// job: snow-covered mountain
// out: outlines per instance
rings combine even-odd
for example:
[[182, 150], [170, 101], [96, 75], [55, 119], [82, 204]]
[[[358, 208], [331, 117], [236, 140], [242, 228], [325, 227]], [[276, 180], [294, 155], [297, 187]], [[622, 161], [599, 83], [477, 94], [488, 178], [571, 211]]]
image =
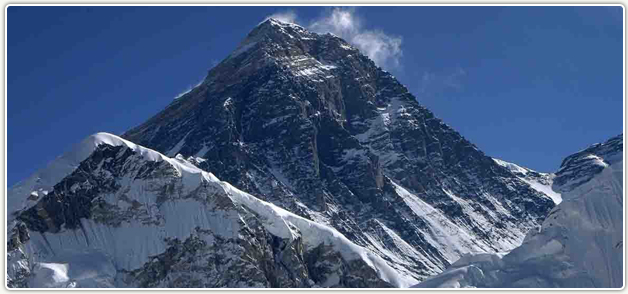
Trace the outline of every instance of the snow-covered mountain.
[[561, 193], [563, 201], [553, 209], [539, 228], [529, 232], [523, 244], [506, 255], [492, 254], [467, 254], [449, 267], [446, 271], [421, 283], [417, 287], [525, 287], [548, 288], [552, 287], [573, 288], [595, 287], [602, 288], [621, 288], [624, 284], [623, 261], [623, 135], [619, 135], [602, 144], [596, 144], [565, 159], [554, 180], [553, 189]]
[[553, 200], [555, 204], [559, 204], [562, 200], [561, 194], [553, 190], [552, 187], [553, 182], [556, 175], [552, 173], [543, 173], [539, 172], [508, 162], [499, 159], [493, 158], [494, 161], [500, 165], [508, 169], [521, 180], [528, 184], [531, 188], [536, 190], [548, 196]]
[[[529, 229], [538, 227], [555, 204], [551, 194], [533, 184], [547, 185], [550, 176], [529, 171], [524, 175], [498, 161], [493, 160], [419, 104], [403, 85], [348, 43], [332, 34], [314, 34], [299, 26], [270, 19], [257, 26], [228, 57], [210, 71], [204, 81], [149, 120], [119, 137], [97, 133], [28, 179], [11, 188], [8, 194], [9, 285], [13, 287], [34, 286], [196, 287], [369, 287], [408, 286], [438, 273], [467, 253], [494, 253], [508, 251], [520, 245]], [[87, 258], [99, 262], [81, 263]]]
[[70, 155], [80, 153], [88, 155], [76, 161], [66, 160], [70, 156], [61, 157], [37, 175], [52, 174], [60, 165], [75, 166], [74, 170], [66, 175], [54, 173], [64, 179], [52, 187], [44, 187], [28, 182], [17, 188], [29, 190], [46, 189], [47, 193], [36, 201], [26, 199], [21, 213], [9, 217], [9, 256], [8, 273], [10, 286], [51, 287], [119, 287], [130, 286], [153, 287], [304, 287], [312, 286], [383, 287], [393, 286], [404, 287], [417, 280], [397, 272], [378, 256], [350, 241], [335, 229], [305, 219], [267, 202], [262, 201], [199, 169], [182, 157], [170, 158], [152, 150], [134, 144], [111, 134], [100, 133], [85, 139]]

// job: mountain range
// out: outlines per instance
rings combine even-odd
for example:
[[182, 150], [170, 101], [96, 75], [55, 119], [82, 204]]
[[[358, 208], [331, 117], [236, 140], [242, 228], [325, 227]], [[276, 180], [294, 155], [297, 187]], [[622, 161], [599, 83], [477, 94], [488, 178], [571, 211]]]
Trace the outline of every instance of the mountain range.
[[539, 228], [530, 231], [521, 245], [505, 255], [485, 253], [465, 255], [442, 273], [416, 286], [429, 288], [440, 287], [557, 288], [620, 288], [624, 287], [623, 220], [623, 134], [600, 144], [596, 144], [565, 158], [554, 178], [552, 189], [561, 193], [564, 201], [553, 209]]
[[472, 253], [499, 255], [519, 247], [529, 236], [529, 231], [543, 227], [575, 187], [593, 179], [600, 168], [579, 156], [569, 157], [556, 174], [541, 173], [490, 157], [418, 103], [415, 97], [392, 76], [344, 40], [332, 34], [315, 34], [298, 25], [269, 19], [256, 26], [227, 58], [211, 69], [202, 83], [179, 97], [158, 114], [120, 136], [104, 133], [92, 135], [27, 179], [10, 188], [7, 197], [7, 286], [13, 287], [409, 287], [449, 269], [457, 260]]

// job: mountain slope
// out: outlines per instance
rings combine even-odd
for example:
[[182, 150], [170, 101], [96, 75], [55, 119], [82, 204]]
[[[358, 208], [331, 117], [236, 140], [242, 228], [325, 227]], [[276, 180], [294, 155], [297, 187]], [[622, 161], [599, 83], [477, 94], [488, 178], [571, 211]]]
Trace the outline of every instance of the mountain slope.
[[623, 134], [611, 139], [604, 143], [594, 145], [565, 159], [554, 180], [553, 189], [562, 193], [563, 201], [553, 209], [538, 230], [531, 230], [523, 244], [504, 256], [487, 254], [471, 255], [464, 256], [443, 273], [429, 279], [418, 285], [420, 287], [548, 287], [581, 288], [585, 287], [622, 288], [624, 283], [623, 260]]
[[[52, 287], [297, 287], [317, 286], [372, 287], [407, 286], [416, 280], [400, 275], [376, 255], [352, 243], [334, 229], [302, 218], [243, 192], [192, 165], [182, 158], [170, 158], [112, 135], [101, 132], [87, 139], [76, 148], [88, 154], [87, 158], [75, 163], [77, 167], [69, 173], [33, 206], [22, 211], [10, 222], [11, 238], [9, 249], [9, 286]], [[67, 164], [67, 155], [54, 165]]]
[[508, 169], [515, 175], [520, 179], [529, 185], [533, 189], [539, 192], [544, 194], [549, 197], [553, 200], [555, 204], [559, 204], [562, 200], [561, 194], [552, 190], [553, 181], [556, 175], [551, 173], [542, 173], [508, 162], [499, 159], [493, 158], [496, 163]]
[[[520, 244], [529, 228], [536, 227], [554, 205], [550, 199], [492, 160], [426, 109], [389, 73], [380, 69], [369, 59], [343, 40], [330, 34], [314, 34], [297, 25], [283, 23], [270, 19], [256, 27], [230, 56], [210, 71], [203, 83], [143, 124], [125, 133], [124, 138], [172, 156], [177, 154], [202, 158], [197, 167], [211, 172], [242, 190], [314, 221], [333, 226], [357, 244], [377, 250], [381, 256], [418, 279], [434, 274], [464, 253], [507, 251]], [[431, 213], [418, 212], [416, 207], [424, 208]]]
[[[530, 228], [536, 228], [555, 205], [550, 197], [532, 188], [522, 177], [491, 159], [425, 108], [389, 73], [384, 71], [344, 40], [330, 34], [314, 34], [299, 26], [270, 19], [257, 26], [229, 57], [212, 69], [202, 83], [173, 102], [153, 118], [123, 134], [123, 139], [97, 135], [9, 191], [10, 278], [13, 286], [73, 286], [212, 287], [295, 287], [318, 286], [362, 287], [405, 286], [440, 272], [465, 253], [509, 251], [519, 245]], [[76, 277], [65, 264], [67, 260], [80, 260], [81, 253], [97, 260], [105, 260], [98, 269], [77, 267], [98, 274]], [[237, 278], [243, 271], [256, 277], [246, 281]], [[66, 255], [59, 250], [66, 245], [75, 253]], [[324, 239], [309, 242], [305, 235]], [[32, 272], [45, 279], [33, 281]], [[300, 225], [316, 229], [314, 234]], [[330, 230], [335, 237], [327, 243]], [[228, 184], [217, 181], [210, 173]]]

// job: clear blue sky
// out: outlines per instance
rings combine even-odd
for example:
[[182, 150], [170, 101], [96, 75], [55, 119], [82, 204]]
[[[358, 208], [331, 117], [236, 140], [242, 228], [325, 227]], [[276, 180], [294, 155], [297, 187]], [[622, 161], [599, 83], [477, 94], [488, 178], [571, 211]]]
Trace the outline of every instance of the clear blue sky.
[[[622, 115], [623, 102], [622, 7], [360, 7], [351, 12], [361, 20], [363, 30], [377, 31], [402, 38], [400, 64], [388, 69], [417, 96], [419, 101], [489, 155], [542, 171], [555, 171], [564, 157], [587, 146], [623, 132]], [[178, 94], [201, 80], [212, 66], [228, 55], [248, 32], [268, 15], [289, 10], [297, 14], [299, 23], [305, 25], [330, 13], [331, 8], [315, 7], [9, 7], [7, 18], [7, 87], [8, 186], [25, 178], [90, 134], [101, 131], [119, 134], [144, 121], [165, 107]]]

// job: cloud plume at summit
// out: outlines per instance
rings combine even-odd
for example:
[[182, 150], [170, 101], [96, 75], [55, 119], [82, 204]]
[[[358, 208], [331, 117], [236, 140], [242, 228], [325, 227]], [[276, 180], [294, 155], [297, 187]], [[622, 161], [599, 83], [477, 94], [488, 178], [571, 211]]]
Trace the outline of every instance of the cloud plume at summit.
[[[354, 8], [336, 8], [327, 10], [317, 18], [310, 21], [304, 26], [317, 33], [331, 33], [340, 37], [346, 40], [375, 62], [379, 66], [386, 69], [397, 69], [400, 65], [400, 60], [403, 56], [402, 45], [403, 40], [401, 36], [391, 35], [379, 29], [367, 29], [365, 20], [357, 15]], [[306, 22], [298, 18], [296, 12], [292, 10], [288, 10], [275, 13], [267, 17], [276, 19], [283, 22], [294, 23], [302, 25]]]

